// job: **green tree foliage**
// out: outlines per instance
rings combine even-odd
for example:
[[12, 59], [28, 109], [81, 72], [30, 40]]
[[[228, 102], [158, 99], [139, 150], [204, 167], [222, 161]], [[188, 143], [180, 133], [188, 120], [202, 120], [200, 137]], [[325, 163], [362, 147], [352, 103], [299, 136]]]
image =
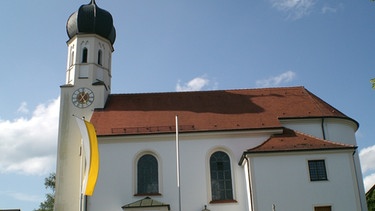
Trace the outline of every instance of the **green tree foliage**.
[[45, 201], [40, 203], [39, 208], [33, 211], [53, 211], [54, 206], [55, 194], [55, 190], [56, 174], [54, 173], [52, 173], [48, 176], [50, 177], [45, 178], [45, 180], [44, 184], [46, 189], [49, 189], [53, 192], [51, 193], [47, 193], [46, 195], [46, 199]]
[[[375, 78], [374, 78], [370, 80], [371, 84], [372, 84], [372, 88], [374, 88], [375, 90]], [[375, 1], [375, 0], [374, 0], [374, 1]]]
[[368, 209], [370, 211], [374, 211], [375, 209], [375, 184], [366, 194], [366, 198]]

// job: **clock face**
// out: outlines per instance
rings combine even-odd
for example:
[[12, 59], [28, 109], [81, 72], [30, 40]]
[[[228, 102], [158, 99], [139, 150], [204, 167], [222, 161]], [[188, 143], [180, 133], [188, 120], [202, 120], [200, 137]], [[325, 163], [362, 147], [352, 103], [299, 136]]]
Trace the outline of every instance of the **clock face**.
[[85, 108], [89, 106], [93, 103], [94, 99], [94, 93], [90, 89], [82, 87], [74, 91], [73, 95], [72, 96], [72, 101], [75, 106], [79, 108]]

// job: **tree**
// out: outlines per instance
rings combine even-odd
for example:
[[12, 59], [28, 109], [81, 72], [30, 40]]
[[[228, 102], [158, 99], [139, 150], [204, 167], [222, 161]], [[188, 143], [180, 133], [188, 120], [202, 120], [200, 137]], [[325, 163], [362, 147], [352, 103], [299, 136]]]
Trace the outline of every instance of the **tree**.
[[45, 182], [44, 183], [46, 189], [51, 189], [52, 191], [52, 193], [47, 193], [46, 195], [46, 199], [45, 201], [40, 203], [39, 207], [40, 208], [33, 211], [53, 211], [54, 206], [55, 194], [55, 190], [56, 174], [54, 173], [50, 173], [49, 177], [45, 178]]
[[[370, 80], [371, 84], [372, 84], [372, 88], [374, 88], [375, 90], [375, 78], [374, 78]], [[374, 0], [374, 1], [375, 1], [375, 0]]]
[[367, 202], [368, 210], [371, 211], [375, 210], [375, 184], [366, 194], [366, 198]]

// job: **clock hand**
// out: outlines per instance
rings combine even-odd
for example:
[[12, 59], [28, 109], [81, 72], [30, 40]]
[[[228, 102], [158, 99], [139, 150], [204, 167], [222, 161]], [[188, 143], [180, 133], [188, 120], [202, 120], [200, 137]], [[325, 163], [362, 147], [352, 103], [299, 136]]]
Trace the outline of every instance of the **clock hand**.
[[86, 103], [86, 93], [80, 93], [80, 100], [78, 101]]

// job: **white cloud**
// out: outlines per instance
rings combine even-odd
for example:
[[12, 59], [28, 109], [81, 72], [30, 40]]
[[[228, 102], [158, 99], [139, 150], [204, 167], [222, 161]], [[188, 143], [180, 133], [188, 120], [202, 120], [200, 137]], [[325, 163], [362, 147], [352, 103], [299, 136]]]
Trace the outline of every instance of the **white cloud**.
[[361, 150], [359, 154], [361, 164], [362, 172], [365, 176], [366, 175], [364, 178], [364, 183], [365, 189], [366, 191], [370, 189], [375, 183], [375, 145], [368, 147]]
[[337, 8], [335, 8], [325, 5], [327, 6], [323, 6], [322, 8], [322, 12], [323, 14], [330, 13], [336, 13], [337, 12]]
[[[17, 173], [31, 175], [43, 175], [54, 171], [54, 167], [56, 160], [57, 138], [59, 107], [60, 98], [59, 98], [45, 104], [40, 104], [33, 112], [31, 117], [29, 118], [22, 117], [14, 120], [0, 120], [0, 173]], [[21, 103], [22, 110], [28, 110], [25, 103]]]
[[209, 80], [204, 76], [200, 76], [202, 77], [197, 77], [182, 85], [181, 86], [181, 81], [178, 81], [177, 85], [176, 86], [176, 91], [199, 91], [206, 87], [210, 84], [210, 80]]
[[362, 172], [365, 173], [369, 171], [375, 171], [375, 145], [368, 147], [361, 150], [359, 154], [361, 162]]
[[327, 4], [322, 7], [321, 12], [324, 14], [332, 13], [336, 13], [341, 10], [344, 9], [344, 5], [341, 3], [338, 4], [334, 6], [331, 6], [327, 5]]
[[32, 195], [18, 192], [8, 191], [0, 191], [0, 195], [3, 195], [8, 196], [15, 199], [20, 201], [31, 202], [39, 202], [43, 200], [43, 197], [42, 197], [38, 195]]
[[287, 18], [289, 19], [296, 20], [301, 18], [307, 15], [309, 15], [315, 3], [315, 0], [271, 0], [272, 6], [280, 11], [286, 12], [288, 14]]
[[293, 71], [287, 71], [277, 76], [271, 77], [267, 79], [259, 80], [256, 81], [256, 86], [261, 87], [271, 87], [278, 86], [282, 84], [290, 82], [295, 79], [296, 75]]
[[28, 114], [29, 113], [29, 109], [27, 107], [27, 103], [26, 102], [22, 102], [20, 106], [17, 110], [18, 113], [24, 114]]
[[374, 173], [372, 174], [371, 174], [365, 177], [364, 180], [365, 192], [366, 192], [370, 189], [375, 185], [375, 173]]

